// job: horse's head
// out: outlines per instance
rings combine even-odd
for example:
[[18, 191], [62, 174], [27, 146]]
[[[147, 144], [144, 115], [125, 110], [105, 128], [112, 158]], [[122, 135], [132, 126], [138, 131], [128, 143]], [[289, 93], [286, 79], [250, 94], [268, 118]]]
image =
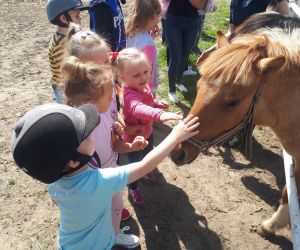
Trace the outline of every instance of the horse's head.
[[[217, 42], [217, 50], [213, 51], [205, 59], [198, 60], [197, 64], [201, 73], [201, 77], [197, 84], [197, 95], [194, 103], [189, 113], [199, 117], [200, 124], [199, 129], [199, 133], [193, 138], [198, 141], [210, 140], [228, 131], [238, 125], [243, 119], [260, 84], [262, 84], [266, 75], [278, 69], [283, 65], [285, 61], [283, 57], [276, 57], [268, 58], [266, 48], [268, 41], [265, 37], [250, 35], [245, 35], [236, 39], [230, 44], [222, 33], [218, 31]], [[186, 141], [177, 146], [171, 154], [172, 160], [179, 165], [187, 163], [195, 159], [198, 153], [199, 153], [192, 144]]]

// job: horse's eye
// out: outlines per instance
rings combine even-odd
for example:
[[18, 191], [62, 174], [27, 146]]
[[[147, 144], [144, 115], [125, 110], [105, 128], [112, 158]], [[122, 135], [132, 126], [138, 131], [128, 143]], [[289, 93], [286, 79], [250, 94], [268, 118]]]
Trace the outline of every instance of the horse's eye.
[[233, 100], [232, 100], [226, 103], [226, 106], [232, 108], [238, 105], [239, 104], [239, 100], [237, 99]]

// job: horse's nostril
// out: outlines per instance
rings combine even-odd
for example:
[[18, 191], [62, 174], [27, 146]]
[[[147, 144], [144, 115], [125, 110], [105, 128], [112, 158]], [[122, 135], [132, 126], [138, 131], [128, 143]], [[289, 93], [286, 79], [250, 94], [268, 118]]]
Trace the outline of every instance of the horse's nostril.
[[177, 165], [182, 165], [186, 163], [186, 155], [184, 151], [182, 150], [173, 150], [171, 153], [171, 158], [173, 162]]

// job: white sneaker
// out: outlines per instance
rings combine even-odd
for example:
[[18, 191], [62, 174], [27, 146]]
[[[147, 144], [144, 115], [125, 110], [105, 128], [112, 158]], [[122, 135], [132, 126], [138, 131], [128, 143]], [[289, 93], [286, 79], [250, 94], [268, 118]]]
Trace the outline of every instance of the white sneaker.
[[187, 88], [182, 84], [176, 84], [176, 87], [182, 92], [188, 92]]
[[177, 95], [175, 94], [177, 93], [172, 92], [174, 93], [168, 93], [168, 96], [171, 102], [175, 103], [179, 102], [179, 99]]
[[116, 237], [114, 246], [119, 246], [130, 249], [135, 248], [140, 245], [139, 238], [136, 236], [132, 234], [124, 234], [124, 231], [126, 231], [130, 229], [130, 227], [128, 226], [126, 226], [122, 228], [120, 233], [116, 234]]
[[187, 70], [183, 72], [183, 76], [196, 75], [197, 75], [197, 72], [192, 70], [192, 67], [190, 66], [189, 65]]

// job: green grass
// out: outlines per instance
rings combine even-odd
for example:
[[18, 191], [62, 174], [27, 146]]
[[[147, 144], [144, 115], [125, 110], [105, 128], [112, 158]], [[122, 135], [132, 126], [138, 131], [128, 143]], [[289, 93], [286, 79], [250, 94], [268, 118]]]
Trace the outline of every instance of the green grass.
[[[218, 8], [216, 12], [207, 14], [205, 19], [205, 23], [200, 42], [199, 42], [198, 46], [202, 51], [212, 46], [215, 42], [216, 33], [219, 29], [226, 33], [229, 17], [229, 0], [219, 0], [218, 3]], [[182, 93], [177, 91], [177, 93], [180, 98], [181, 102], [178, 104], [171, 104], [169, 110], [173, 112], [182, 110], [185, 113], [187, 113], [194, 101], [196, 94], [196, 85], [198, 78], [199, 80], [200, 75], [195, 76], [188, 76], [183, 78], [183, 84], [188, 88], [188, 93]], [[168, 69], [166, 63], [166, 47], [159, 42], [157, 43], [158, 51], [158, 56], [160, 72], [160, 81], [161, 83], [156, 93], [159, 98], [162, 99], [168, 100], [168, 78], [167, 73]], [[191, 54], [189, 58], [190, 65], [195, 69], [195, 64], [197, 60], [197, 55]]]

